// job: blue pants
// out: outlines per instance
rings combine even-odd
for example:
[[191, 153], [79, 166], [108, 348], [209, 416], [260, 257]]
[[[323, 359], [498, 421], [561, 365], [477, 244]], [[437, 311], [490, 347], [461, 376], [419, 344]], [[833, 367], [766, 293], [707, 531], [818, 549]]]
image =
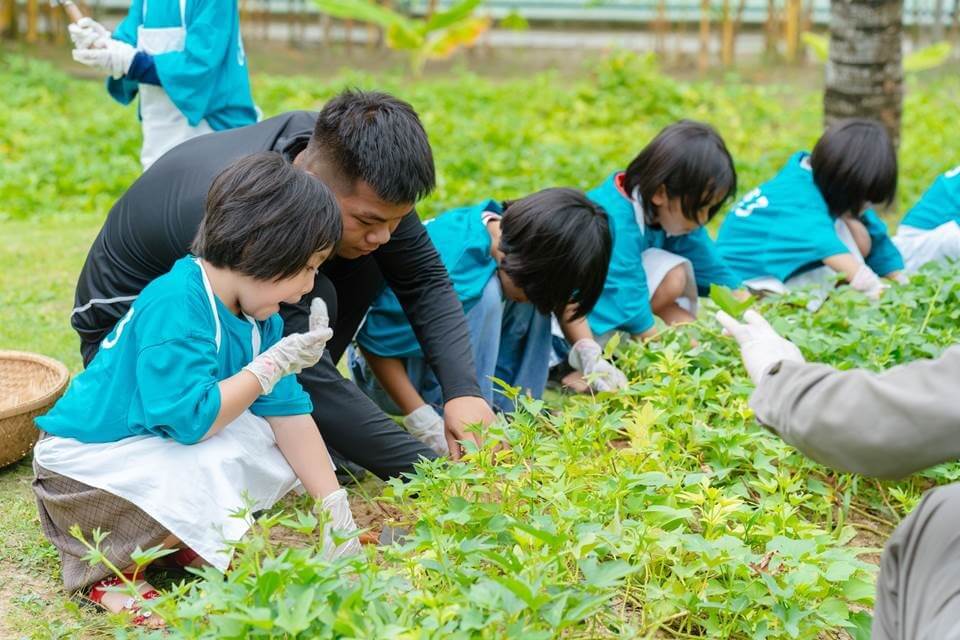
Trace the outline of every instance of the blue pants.
[[[466, 314], [481, 393], [495, 409], [511, 413], [515, 407], [511, 400], [494, 389], [493, 376], [535, 398], [542, 397], [547, 379], [551, 346], [551, 324], [549, 315], [540, 314], [532, 304], [504, 301], [498, 279], [495, 274], [485, 286], [480, 301]], [[396, 415], [402, 413], [378, 383], [357, 349], [351, 345], [348, 355], [351, 374], [357, 385], [386, 412]], [[424, 401], [442, 411], [443, 402], [442, 389], [423, 356], [404, 358], [408, 376]]]

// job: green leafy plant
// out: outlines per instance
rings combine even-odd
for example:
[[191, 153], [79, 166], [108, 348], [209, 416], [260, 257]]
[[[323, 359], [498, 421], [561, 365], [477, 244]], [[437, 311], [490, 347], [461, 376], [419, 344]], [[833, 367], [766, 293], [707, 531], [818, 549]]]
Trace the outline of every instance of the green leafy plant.
[[709, 297], [719, 308], [735, 318], [739, 317], [743, 313], [753, 305], [755, 299], [751, 294], [743, 299], [738, 299], [729, 288], [721, 285], [711, 284], [709, 292]]

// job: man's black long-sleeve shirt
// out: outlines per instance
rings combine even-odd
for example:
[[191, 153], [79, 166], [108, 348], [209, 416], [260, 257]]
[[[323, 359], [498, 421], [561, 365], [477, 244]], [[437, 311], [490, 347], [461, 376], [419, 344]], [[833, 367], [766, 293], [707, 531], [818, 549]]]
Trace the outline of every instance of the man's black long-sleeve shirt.
[[[85, 343], [98, 343], [128, 309], [131, 302], [150, 281], [168, 271], [175, 261], [187, 253], [203, 216], [206, 194], [214, 178], [233, 161], [251, 153], [274, 150], [291, 160], [306, 146], [315, 125], [316, 114], [300, 111], [287, 113], [250, 126], [195, 138], [172, 149], [143, 174], [115, 204], [87, 256], [77, 287], [71, 323]], [[480, 396], [467, 327], [447, 273], [420, 220], [413, 211], [404, 217], [389, 241], [370, 254], [353, 260], [334, 258], [320, 269], [336, 289], [337, 299], [330, 310], [335, 335], [328, 346], [333, 363], [341, 357], [385, 279], [403, 305], [428, 360], [443, 387], [445, 399], [463, 396]], [[323, 389], [311, 390], [317, 414], [323, 412]], [[329, 392], [343, 395], [345, 388], [334, 384]], [[343, 398], [339, 398], [329, 406], [341, 405]]]

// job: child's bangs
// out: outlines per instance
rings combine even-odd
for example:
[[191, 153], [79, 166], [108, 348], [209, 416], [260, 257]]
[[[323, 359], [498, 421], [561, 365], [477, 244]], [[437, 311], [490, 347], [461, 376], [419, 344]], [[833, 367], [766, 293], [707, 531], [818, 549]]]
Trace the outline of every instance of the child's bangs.
[[685, 167], [681, 199], [684, 215], [692, 220], [696, 220], [699, 212], [704, 209], [708, 209], [712, 218], [733, 193], [736, 187], [736, 175], [732, 166], [729, 156], [709, 140], [703, 140], [698, 151], [691, 150]]

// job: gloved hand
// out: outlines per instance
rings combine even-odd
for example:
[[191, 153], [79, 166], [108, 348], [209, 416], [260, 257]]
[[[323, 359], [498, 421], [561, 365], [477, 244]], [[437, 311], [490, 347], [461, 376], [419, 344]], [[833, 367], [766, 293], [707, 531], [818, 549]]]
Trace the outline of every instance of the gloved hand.
[[329, 315], [327, 306], [324, 300], [319, 297], [315, 297], [311, 302], [309, 321], [309, 330], [312, 331], [319, 329], [325, 329], [329, 327]]
[[348, 500], [346, 491], [341, 488], [322, 499], [321, 505], [331, 516], [330, 521], [324, 528], [323, 534], [324, 542], [324, 556], [329, 560], [335, 560], [345, 556], [357, 555], [361, 549], [358, 539], [354, 537], [336, 547], [331, 534], [334, 529], [341, 535], [352, 533], [358, 528], [354, 521]]
[[71, 23], [68, 27], [68, 31], [71, 39], [76, 49], [86, 49], [105, 48], [107, 40], [111, 39], [111, 32], [104, 27], [98, 22], [89, 17], [83, 17], [75, 23]]
[[244, 369], [254, 374], [260, 383], [264, 395], [269, 394], [280, 379], [289, 374], [296, 374], [318, 362], [322, 356], [326, 343], [333, 336], [333, 331], [329, 329], [326, 305], [319, 297], [312, 301], [309, 322], [310, 330], [305, 333], [293, 334], [286, 336], [250, 362]]
[[866, 265], [862, 265], [849, 283], [852, 288], [862, 292], [868, 297], [873, 300], [879, 300], [882, 293], [889, 285], [885, 285], [875, 273]]
[[782, 361], [806, 362], [799, 350], [794, 344], [780, 336], [760, 314], [749, 309], [744, 315], [745, 323], [741, 323], [725, 312], [720, 310], [716, 316], [721, 325], [739, 344], [744, 365], [753, 383], [758, 384], [765, 372], [775, 364]]
[[447, 456], [449, 451], [445, 435], [445, 423], [443, 418], [436, 412], [432, 406], [425, 404], [404, 417], [403, 422], [404, 426], [410, 434], [428, 446], [440, 456]]
[[115, 78], [119, 78], [128, 72], [136, 52], [135, 48], [124, 42], [110, 38], [103, 42], [104, 48], [86, 49], [73, 49], [72, 54], [73, 59], [79, 63], [106, 71]]
[[616, 390], [625, 387], [627, 383], [626, 376], [612, 364], [603, 358], [603, 349], [594, 339], [584, 338], [577, 341], [573, 346], [568, 357], [569, 364], [575, 369], [583, 374], [592, 389], [599, 392]]

